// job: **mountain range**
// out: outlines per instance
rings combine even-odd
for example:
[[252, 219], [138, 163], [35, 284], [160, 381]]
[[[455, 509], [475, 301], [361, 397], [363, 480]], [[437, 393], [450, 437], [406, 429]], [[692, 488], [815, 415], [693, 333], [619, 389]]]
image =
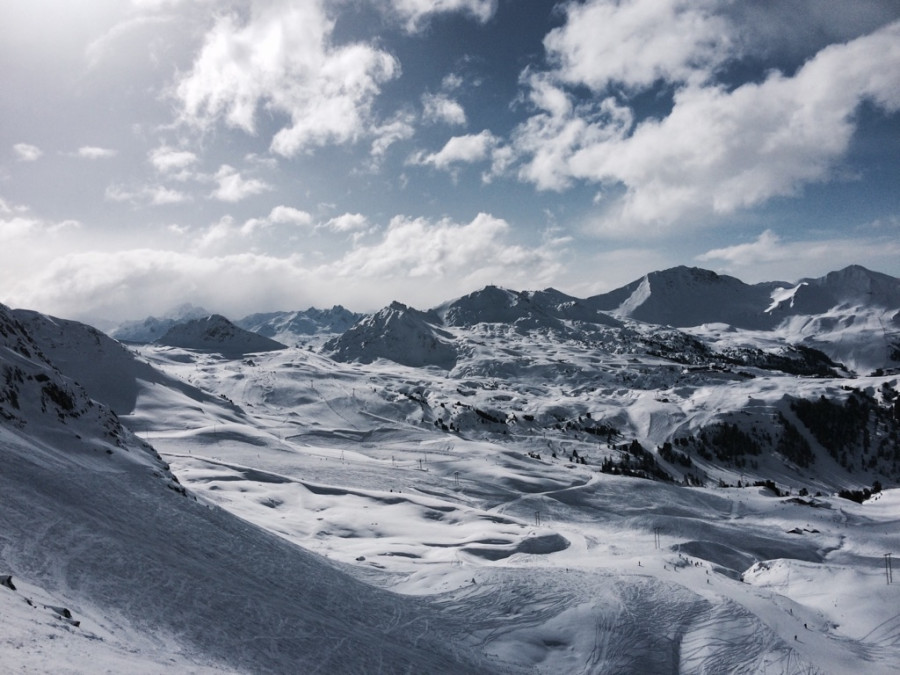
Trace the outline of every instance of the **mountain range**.
[[85, 324], [0, 305], [0, 612], [5, 617], [0, 660], [15, 671], [242, 672], [892, 672], [900, 657], [900, 619], [884, 553], [900, 547], [895, 524], [900, 511], [900, 280], [855, 266], [795, 283], [748, 284], [710, 271], [682, 267], [649, 274], [610, 293], [579, 299], [555, 290], [516, 291], [490, 286], [424, 311], [396, 302], [368, 316], [339, 308], [252, 315], [236, 322], [187, 305], [166, 317], [125, 324], [107, 335]]

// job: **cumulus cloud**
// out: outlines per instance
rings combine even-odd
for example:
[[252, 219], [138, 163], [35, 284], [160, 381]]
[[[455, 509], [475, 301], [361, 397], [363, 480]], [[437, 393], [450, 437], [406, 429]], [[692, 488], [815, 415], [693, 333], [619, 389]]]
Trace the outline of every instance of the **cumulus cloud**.
[[697, 256], [697, 260], [702, 262], [719, 261], [737, 265], [747, 265], [778, 260], [783, 260], [793, 255], [789, 247], [783, 245], [781, 238], [771, 230], [765, 230], [755, 241], [712, 250]]
[[733, 55], [732, 25], [715, 11], [722, 4], [711, 0], [591, 0], [585, 3], [571, 2], [565, 5], [566, 23], [548, 34], [543, 42], [549, 59], [555, 63], [558, 76], [565, 82], [587, 86], [596, 91], [605, 90], [612, 82], [634, 89], [648, 88], [660, 79], [669, 82], [704, 82], [713, 71]]
[[274, 308], [294, 305], [297, 301], [297, 289], [307, 286], [310, 280], [298, 257], [279, 258], [249, 253], [209, 257], [160, 249], [133, 249], [115, 252], [91, 251], [60, 256], [41, 268], [27, 283], [12, 284], [8, 299], [17, 306], [36, 307], [52, 314], [74, 318], [105, 317], [116, 319], [136, 319], [165, 312], [189, 298], [213, 311], [224, 312], [236, 318], [262, 307]]
[[214, 177], [219, 186], [209, 195], [218, 200], [228, 202], [237, 202], [249, 197], [272, 189], [270, 185], [259, 179], [254, 178], [244, 179], [238, 170], [227, 164], [221, 166]]
[[445, 94], [426, 94], [422, 96], [423, 116], [424, 121], [431, 123], [442, 123], [450, 125], [465, 126], [467, 120], [464, 108], [459, 102]]
[[441, 170], [447, 170], [456, 164], [468, 164], [484, 161], [490, 158], [493, 152], [500, 144], [500, 140], [486, 129], [479, 133], [453, 137], [449, 139], [442, 149], [434, 153], [427, 154], [421, 153], [411, 158], [410, 163], [425, 165], [429, 165]]
[[72, 318], [105, 317], [113, 319], [134, 319], [164, 312], [187, 300], [236, 318], [254, 312], [283, 308], [353, 302], [354, 309], [373, 310], [396, 299], [425, 308], [447, 300], [448, 287], [463, 294], [491, 282], [516, 287], [550, 285], [561, 269], [556, 252], [544, 246], [529, 248], [511, 241], [513, 230], [504, 220], [482, 213], [467, 223], [395, 216], [376, 241], [364, 245], [356, 243], [352, 250], [331, 261], [312, 264], [300, 255], [276, 256], [259, 253], [214, 253], [223, 239], [240, 235], [240, 226], [227, 217], [205, 230], [208, 248], [175, 251], [147, 248], [118, 251], [80, 251], [58, 256], [11, 277], [0, 270], [6, 302]]
[[805, 270], [804, 274], [809, 276], [821, 274], [864, 260], [870, 265], [882, 264], [889, 268], [900, 256], [900, 244], [895, 237], [882, 235], [862, 235], [856, 232], [855, 236], [823, 238], [799, 238], [788, 241], [770, 230], [765, 230], [754, 241], [710, 250], [697, 256], [696, 260], [702, 263], [712, 263], [722, 271], [738, 274], [743, 278], [754, 281], [777, 279], [795, 280], [797, 269]]
[[606, 232], [623, 232], [638, 227], [661, 230], [673, 224], [706, 220], [757, 205], [777, 196], [795, 195], [807, 183], [830, 179], [837, 163], [846, 152], [855, 128], [855, 112], [865, 99], [892, 113], [900, 109], [900, 21], [873, 33], [820, 51], [791, 77], [773, 71], [762, 81], [733, 89], [691, 78], [675, 92], [671, 114], [661, 119], [646, 119], [631, 128], [617, 112], [620, 104], [611, 103], [613, 124], [589, 116], [597, 109], [577, 110], [560, 85], [553, 84], [552, 74], [532, 79], [532, 101], [543, 110], [516, 129], [515, 142], [520, 157], [526, 157], [519, 176], [541, 187], [561, 189], [576, 179], [624, 188], [624, 196], [608, 205], [597, 227]]
[[505, 241], [510, 229], [508, 222], [480, 212], [470, 223], [459, 224], [448, 219], [433, 222], [423, 218], [410, 218], [399, 216], [393, 218], [380, 241], [370, 245], [360, 245], [333, 265], [333, 269], [340, 277], [350, 275], [373, 278], [398, 277], [409, 279], [428, 278], [438, 280], [450, 277], [481, 280], [521, 278], [525, 276], [534, 281], [551, 276], [559, 269], [552, 253], [545, 250], [527, 248]]
[[18, 143], [13, 145], [13, 149], [19, 160], [25, 162], [32, 162], [38, 160], [43, 154], [42, 150], [38, 147], [34, 145], [26, 143]]
[[312, 216], [308, 212], [284, 205], [280, 205], [273, 208], [268, 216], [268, 220], [273, 223], [284, 224], [289, 224], [299, 226], [309, 226], [312, 222]]
[[601, 145], [615, 139], [623, 138], [632, 127], [633, 117], [631, 110], [612, 97], [576, 104], [570, 94], [545, 77], [536, 75], [528, 78], [530, 102], [538, 111], [513, 131], [512, 144], [518, 156], [529, 158], [519, 169], [519, 179], [535, 184], [539, 189], [560, 191], [571, 186], [574, 176], [570, 163], [571, 158], [577, 151], [587, 147]]
[[271, 141], [271, 151], [284, 156], [292, 156], [331, 143], [341, 144], [351, 142], [369, 133], [374, 124], [371, 113], [372, 103], [382, 84], [398, 76], [400, 64], [386, 52], [364, 44], [331, 45], [333, 21], [328, 18], [320, 1], [296, 3], [279, 0], [274, 2], [253, 4], [246, 19], [233, 14], [221, 17], [207, 34], [203, 46], [190, 71], [178, 82], [175, 91], [185, 121], [205, 127], [220, 119], [251, 134], [257, 132], [257, 110], [262, 107], [277, 117], [286, 116], [290, 122], [277, 131]]
[[166, 174], [183, 171], [198, 162], [198, 156], [192, 152], [163, 145], [151, 151], [148, 156], [149, 160], [152, 165], [158, 172]]
[[346, 213], [329, 220], [324, 223], [321, 227], [337, 232], [351, 232], [363, 230], [369, 227], [368, 219], [362, 214], [358, 213]]
[[135, 205], [145, 205], [160, 206], [183, 203], [191, 200], [190, 196], [183, 192], [161, 185], [148, 185], [135, 188], [129, 188], [116, 184], [107, 187], [105, 191], [105, 200], [115, 202], [125, 202]]
[[16, 216], [8, 219], [0, 219], [0, 241], [8, 244], [19, 240], [39, 230], [41, 223], [38, 219], [21, 216]]
[[497, 6], [497, 0], [389, 0], [389, 6], [405, 23], [406, 29], [411, 32], [421, 29], [429, 17], [435, 14], [446, 13], [465, 13], [481, 23], [487, 22], [494, 14]]
[[372, 132], [375, 137], [371, 147], [371, 155], [376, 162], [383, 157], [392, 144], [411, 138], [415, 132], [415, 115], [407, 112], [400, 112], [391, 119], [372, 128]]
[[106, 159], [114, 157], [118, 154], [117, 150], [94, 146], [81, 146], [77, 152], [77, 156], [81, 158], [93, 160], [100, 159]]

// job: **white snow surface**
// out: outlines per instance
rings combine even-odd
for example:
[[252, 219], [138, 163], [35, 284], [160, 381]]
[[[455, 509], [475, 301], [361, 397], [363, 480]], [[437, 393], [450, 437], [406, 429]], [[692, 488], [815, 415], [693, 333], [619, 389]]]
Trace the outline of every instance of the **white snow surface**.
[[[726, 416], [764, 422], [788, 410], [785, 396], [811, 398], [900, 387], [897, 374], [810, 378], [746, 365], [744, 372], [674, 361], [667, 353], [702, 356], [703, 345], [784, 350], [784, 340], [770, 330], [708, 324], [691, 330], [701, 339], [632, 321], [583, 318], [598, 307], [562, 298], [556, 311], [534, 310], [535, 296], [512, 295], [505, 306], [529, 308], [500, 324], [481, 312], [453, 324], [442, 309], [426, 313], [394, 305], [336, 344], [346, 359], [294, 348], [235, 356], [171, 346], [141, 346], [138, 355], [94, 336], [87, 327], [0, 307], [0, 411], [0, 575], [11, 574], [16, 591], [0, 586], [0, 664], [13, 672], [149, 672], [720, 673], [894, 673], [900, 660], [900, 580], [887, 584], [885, 553], [900, 551], [900, 491], [894, 483], [861, 505], [835, 496], [838, 486], [870, 486], [875, 474], [840, 468], [813, 440], [815, 463], [804, 469], [772, 453], [743, 468], [693, 458], [707, 485], [694, 487], [598, 473], [600, 460], [616, 453], [606, 438], [578, 430], [604, 422], [649, 449]], [[791, 496], [776, 496], [764, 487], [716, 487], [770, 477]], [[47, 381], [71, 396], [46, 398]], [[678, 481], [684, 468], [660, 462]]]

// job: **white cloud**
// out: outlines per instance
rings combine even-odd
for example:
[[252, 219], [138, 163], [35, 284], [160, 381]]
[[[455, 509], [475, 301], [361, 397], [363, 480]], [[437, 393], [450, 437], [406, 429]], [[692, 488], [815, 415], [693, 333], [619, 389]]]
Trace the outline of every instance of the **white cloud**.
[[488, 130], [484, 130], [480, 133], [451, 137], [440, 151], [425, 155], [419, 155], [412, 158], [411, 163], [416, 164], [429, 165], [442, 170], [446, 170], [459, 163], [472, 163], [484, 161], [490, 158], [492, 153], [500, 144], [500, 140]]
[[302, 266], [300, 257], [279, 258], [249, 253], [209, 257], [158, 249], [132, 249], [117, 252], [91, 251], [60, 256], [29, 275], [27, 281], [9, 284], [8, 300], [17, 306], [37, 308], [55, 315], [77, 318], [100, 317], [136, 319], [165, 312], [189, 298], [213, 311], [224, 312], [235, 318], [263, 308], [274, 309], [299, 303], [308, 304], [311, 300], [298, 298], [298, 288], [315, 288], [315, 281]]
[[628, 133], [629, 125], [600, 123], [568, 104], [558, 90], [533, 93], [533, 101], [546, 109], [520, 126], [515, 135], [516, 149], [526, 160], [519, 176], [541, 187], [559, 189], [577, 179], [626, 188], [624, 197], [613, 201], [603, 214], [598, 228], [609, 233], [620, 233], [637, 227], [661, 229], [690, 221], [705, 225], [710, 219], [760, 204], [773, 197], [794, 195], [807, 183], [831, 179], [834, 168], [847, 149], [855, 127], [854, 115], [862, 100], [871, 100], [889, 112], [900, 110], [900, 21], [852, 42], [823, 49], [790, 78], [774, 71], [761, 83], [749, 83], [732, 90], [713, 85], [688, 84], [676, 91], [672, 112], [663, 119], [646, 119]]
[[312, 216], [308, 212], [291, 207], [280, 205], [273, 208], [268, 216], [268, 220], [273, 223], [284, 224], [290, 224], [298, 226], [309, 226], [312, 222]]
[[19, 240], [38, 231], [41, 226], [41, 221], [33, 218], [20, 216], [16, 216], [8, 219], [0, 219], [0, 241], [8, 244]]
[[458, 89], [462, 86], [464, 81], [462, 76], [457, 73], [448, 73], [442, 80], [441, 85], [441, 89], [446, 92], [454, 91]]
[[369, 225], [368, 219], [363, 214], [357, 213], [346, 213], [329, 220], [322, 225], [323, 228], [338, 232], [350, 232], [365, 230]]
[[415, 132], [415, 116], [409, 113], [400, 112], [390, 120], [373, 128], [372, 132], [376, 138], [372, 141], [371, 155], [377, 160], [384, 156], [389, 147], [395, 143], [411, 138]]
[[485, 23], [494, 15], [497, 5], [497, 0], [390, 0], [390, 5], [395, 13], [404, 21], [408, 31], [413, 32], [419, 30], [432, 14], [461, 12], [467, 14], [481, 23]]
[[196, 163], [198, 159], [197, 155], [192, 152], [164, 145], [152, 150], [149, 154], [149, 160], [155, 169], [161, 173], [170, 173], [184, 170]]
[[735, 245], [712, 250], [700, 255], [696, 259], [701, 262], [720, 261], [739, 266], [757, 264], [763, 262], [770, 262], [778, 260], [784, 260], [795, 255], [790, 246], [784, 246], [780, 237], [770, 230], [766, 230], [753, 242]]
[[670, 82], [702, 82], [708, 80], [711, 72], [733, 55], [732, 25], [714, 12], [721, 4], [712, 0], [591, 0], [585, 3], [569, 2], [565, 7], [566, 23], [548, 34], [544, 41], [548, 56], [557, 66], [557, 75], [567, 83], [585, 85], [600, 92], [614, 82], [636, 90], [649, 87], [659, 80]]
[[513, 133], [512, 144], [518, 156], [529, 158], [519, 169], [519, 179], [533, 183], [541, 190], [562, 190], [571, 186], [574, 175], [569, 161], [578, 150], [624, 137], [632, 127], [633, 121], [631, 110], [610, 97], [597, 101], [576, 105], [568, 93], [545, 77], [533, 76], [528, 79], [530, 101], [539, 111], [519, 126]]
[[272, 189], [270, 185], [261, 180], [253, 178], [246, 179], [233, 167], [227, 164], [221, 166], [214, 177], [219, 186], [212, 192], [210, 196], [221, 201], [230, 202], [237, 202], [249, 197]]
[[332, 266], [339, 276], [353, 275], [362, 278], [400, 277], [408, 279], [430, 278], [433, 282], [445, 278], [477, 279], [486, 283], [493, 278], [499, 280], [526, 277], [534, 281], [552, 276], [557, 270], [556, 262], [548, 252], [507, 243], [505, 239], [510, 230], [508, 222], [480, 212], [469, 224], [459, 224], [447, 219], [435, 222], [422, 218], [412, 219], [400, 216], [392, 219], [381, 241], [368, 246], [360, 245]]
[[468, 223], [395, 217], [378, 240], [368, 245], [358, 245], [334, 261], [311, 264], [298, 254], [281, 257], [260, 253], [208, 254], [220, 250], [231, 238], [240, 238], [240, 227], [229, 217], [210, 226], [200, 237], [206, 246], [183, 251], [183, 240], [176, 241], [179, 251], [145, 248], [117, 251], [70, 251], [14, 272], [0, 267], [0, 287], [7, 289], [4, 302], [73, 318], [105, 317], [113, 319], [136, 319], [163, 312], [187, 300], [235, 318], [254, 312], [290, 307], [323, 306], [340, 303], [368, 312], [397, 299], [426, 309], [448, 299], [448, 291], [463, 294], [489, 283], [530, 287], [550, 285], [561, 269], [556, 252], [546, 247], [530, 248], [509, 241], [514, 232], [505, 221], [481, 213]]
[[38, 160], [43, 154], [42, 150], [36, 146], [26, 143], [18, 143], [13, 145], [13, 149], [20, 161], [31, 162]]
[[127, 202], [137, 206], [143, 204], [157, 206], [183, 203], [190, 201], [190, 197], [182, 191], [172, 189], [162, 185], [149, 185], [136, 188], [128, 188], [114, 184], [107, 187], [105, 191], [105, 199], [114, 202]]
[[444, 94], [426, 94], [422, 96], [423, 114], [423, 118], [426, 122], [435, 123], [442, 123], [450, 125], [465, 126], [467, 121], [465, 111], [461, 105], [455, 100]]
[[796, 280], [800, 269], [800, 276], [817, 276], [863, 260], [870, 266], [883, 265], [887, 270], [896, 265], [896, 260], [900, 258], [900, 242], [893, 236], [865, 236], [857, 234], [846, 237], [785, 240], [774, 232], [766, 230], [751, 242], [710, 250], [697, 256], [696, 260], [703, 263], [717, 263], [719, 271], [735, 274], [748, 281], [759, 281], [777, 279]]
[[252, 233], [253, 227], [252, 225], [247, 228], [236, 226], [234, 218], [230, 215], [226, 215], [205, 229], [195, 241], [195, 245], [196, 249], [201, 251], [220, 250], [227, 244], [235, 241], [241, 235], [246, 235]]
[[99, 159], [106, 159], [114, 157], [118, 154], [117, 150], [94, 146], [81, 146], [77, 152], [77, 156], [81, 158], [94, 160]]
[[178, 82], [175, 93], [181, 105], [183, 120], [205, 127], [222, 118], [230, 126], [255, 134], [257, 111], [261, 106], [276, 116], [286, 116], [291, 121], [273, 136], [271, 150], [287, 157], [331, 143], [349, 143], [369, 133], [372, 127], [371, 108], [381, 84], [398, 76], [400, 64], [387, 52], [362, 44], [352, 44], [336, 47], [329, 43], [333, 25], [319, 1], [296, 3], [279, 1], [253, 5], [246, 20], [232, 14], [220, 18], [206, 36], [204, 44], [189, 73]]

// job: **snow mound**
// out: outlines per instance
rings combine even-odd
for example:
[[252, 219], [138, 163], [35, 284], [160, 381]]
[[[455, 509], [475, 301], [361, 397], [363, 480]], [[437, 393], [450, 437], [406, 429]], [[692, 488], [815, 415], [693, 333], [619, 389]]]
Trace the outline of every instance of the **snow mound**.
[[214, 351], [230, 357], [241, 356], [250, 353], [273, 351], [284, 349], [285, 345], [265, 337], [240, 328], [221, 315], [211, 315], [201, 319], [196, 319], [175, 325], [156, 341], [158, 344], [201, 351]]

